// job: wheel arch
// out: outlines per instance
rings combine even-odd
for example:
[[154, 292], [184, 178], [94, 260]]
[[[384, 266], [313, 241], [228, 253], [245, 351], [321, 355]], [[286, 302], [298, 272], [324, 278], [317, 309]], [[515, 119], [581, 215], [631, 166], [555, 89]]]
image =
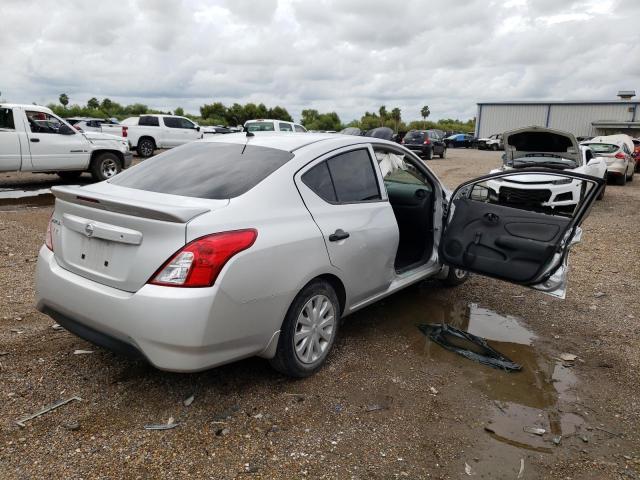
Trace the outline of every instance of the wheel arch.
[[92, 152], [90, 160], [89, 165], [91, 165], [93, 161], [101, 155], [105, 153], [110, 153], [115, 155], [119, 159], [122, 169], [124, 166], [124, 157], [123, 153], [117, 150], [107, 149], [106, 147], [101, 149], [97, 149]]
[[140, 144], [140, 142], [146, 139], [148, 139], [152, 141], [155, 149], [159, 148], [158, 147], [155, 138], [149, 135], [143, 135], [138, 138], [138, 139], [136, 147]]

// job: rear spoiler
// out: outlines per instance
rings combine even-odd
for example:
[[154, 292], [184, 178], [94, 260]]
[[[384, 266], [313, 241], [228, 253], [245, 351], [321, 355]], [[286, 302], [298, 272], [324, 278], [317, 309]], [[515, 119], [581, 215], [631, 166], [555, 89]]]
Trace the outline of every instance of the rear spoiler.
[[51, 188], [51, 192], [56, 198], [67, 202], [86, 206], [96, 209], [104, 210], [134, 216], [177, 223], [185, 223], [197, 216], [209, 212], [211, 208], [196, 206], [182, 206], [174, 204], [164, 204], [114, 196], [69, 186], [56, 186]]

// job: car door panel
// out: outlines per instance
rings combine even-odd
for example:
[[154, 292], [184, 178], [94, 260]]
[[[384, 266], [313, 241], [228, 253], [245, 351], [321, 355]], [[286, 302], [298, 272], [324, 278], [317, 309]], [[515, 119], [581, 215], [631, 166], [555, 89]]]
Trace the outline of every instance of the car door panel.
[[[569, 248], [581, 235], [580, 224], [587, 214], [593, 202], [604, 186], [604, 180], [575, 172], [539, 170], [522, 173], [501, 173], [488, 175], [461, 185], [453, 194], [445, 229], [441, 239], [439, 253], [442, 263], [473, 272], [539, 289], [556, 296], [564, 296], [566, 289], [566, 264]], [[583, 181], [582, 197], [572, 210], [556, 209], [534, 198], [535, 191], [522, 188], [518, 199], [519, 203], [514, 203], [499, 193], [500, 183], [510, 184], [511, 177], [519, 177], [520, 181], [531, 173], [550, 176], [549, 181], [559, 181], [568, 179]], [[521, 195], [531, 195], [530, 202], [521, 202]]]

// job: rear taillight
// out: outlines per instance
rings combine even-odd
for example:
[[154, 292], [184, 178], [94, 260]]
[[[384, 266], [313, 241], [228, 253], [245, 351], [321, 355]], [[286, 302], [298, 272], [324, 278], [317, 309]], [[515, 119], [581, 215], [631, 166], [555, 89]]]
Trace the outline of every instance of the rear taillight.
[[619, 152], [615, 154], [615, 158], [620, 159], [625, 159], [625, 154], [623, 152]]
[[47, 248], [53, 252], [54, 250], [53, 246], [52, 233], [52, 223], [53, 215], [52, 215], [49, 220], [46, 231], [45, 240], [45, 244]]
[[180, 287], [209, 287], [214, 284], [215, 280], [226, 263], [236, 254], [251, 247], [257, 238], [257, 232], [254, 228], [213, 234], [192, 241], [174, 255], [154, 274], [149, 283], [157, 285]]
[[427, 145], [429, 145], [431, 143], [429, 139], [425, 139], [427, 140], [424, 140], [424, 144]]
[[123, 138], [127, 138], [128, 134], [128, 127], [126, 126], [122, 126], [122, 136]]

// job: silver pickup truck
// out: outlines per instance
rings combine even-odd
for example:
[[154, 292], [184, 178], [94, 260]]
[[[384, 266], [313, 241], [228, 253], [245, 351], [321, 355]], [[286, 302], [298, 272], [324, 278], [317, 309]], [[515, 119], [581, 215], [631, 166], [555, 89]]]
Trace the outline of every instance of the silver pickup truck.
[[62, 119], [56, 116], [49, 108], [33, 105], [0, 104], [0, 172], [39, 172], [56, 173], [64, 179], [74, 179], [86, 171], [90, 172], [95, 180], [101, 181], [112, 177], [131, 164], [132, 154], [126, 139], [102, 133], [90, 132], [79, 132]]

